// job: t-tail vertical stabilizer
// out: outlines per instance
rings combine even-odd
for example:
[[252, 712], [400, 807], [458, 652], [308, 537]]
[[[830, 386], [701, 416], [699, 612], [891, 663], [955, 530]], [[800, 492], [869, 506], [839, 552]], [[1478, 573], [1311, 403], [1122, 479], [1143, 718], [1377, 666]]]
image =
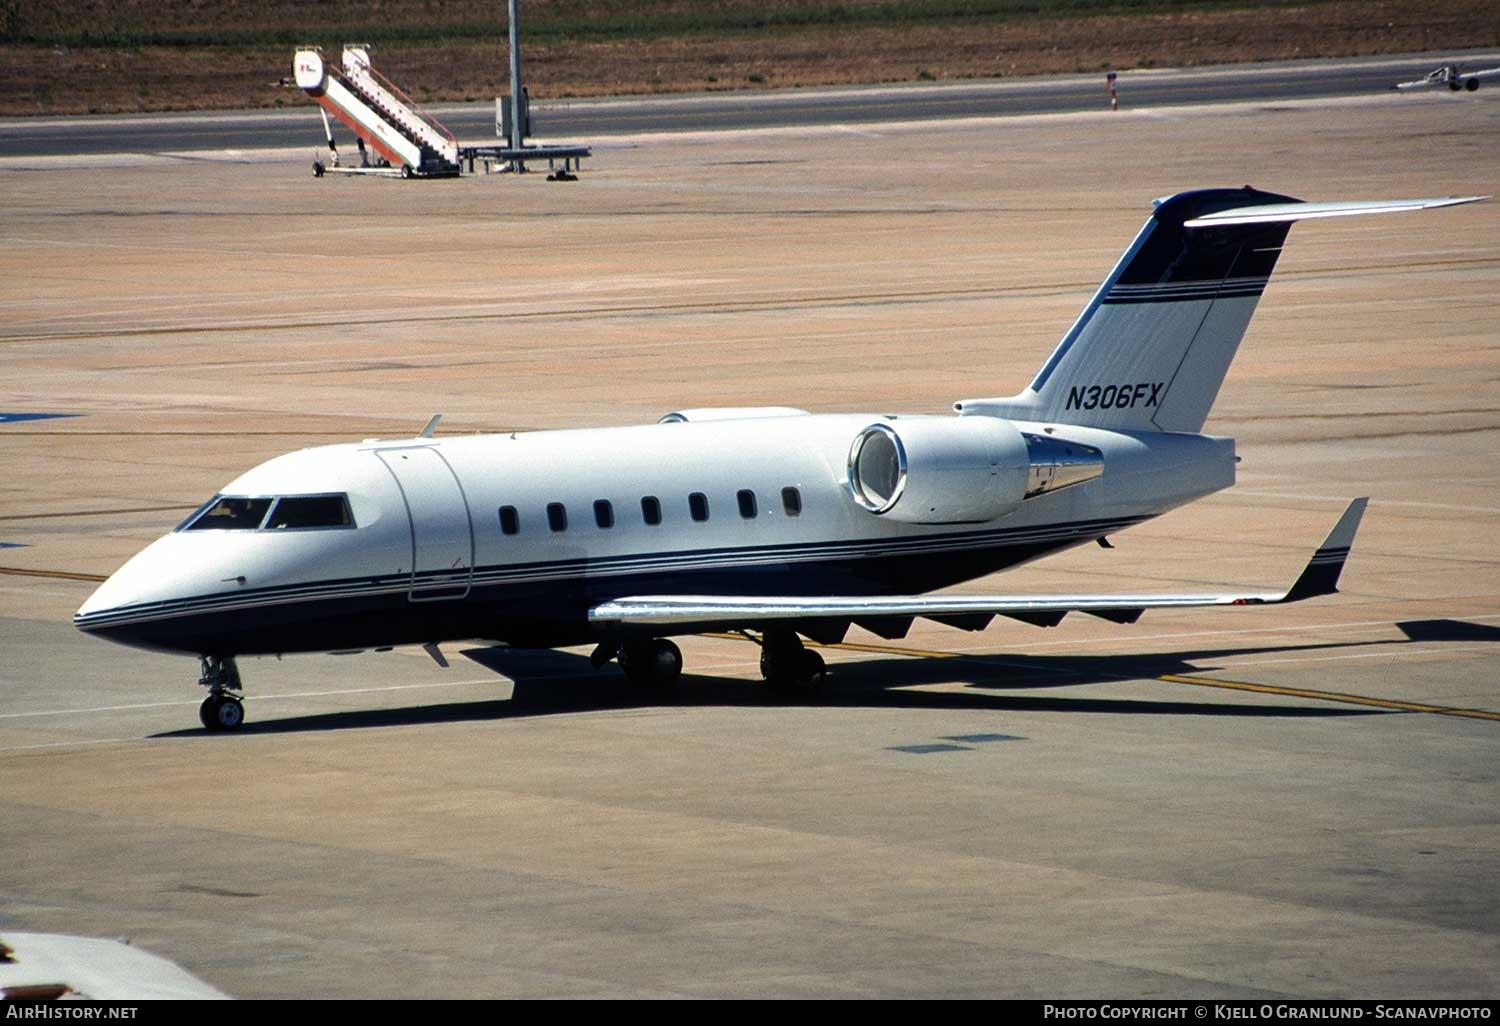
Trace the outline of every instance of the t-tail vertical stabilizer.
[[1291, 223], [1302, 219], [1410, 210], [1472, 202], [1483, 197], [1314, 203], [1247, 188], [1189, 191], [1158, 201], [1150, 218], [1026, 390], [1012, 398], [967, 400], [954, 404], [959, 413], [1132, 431], [1200, 432], [1277, 261]]

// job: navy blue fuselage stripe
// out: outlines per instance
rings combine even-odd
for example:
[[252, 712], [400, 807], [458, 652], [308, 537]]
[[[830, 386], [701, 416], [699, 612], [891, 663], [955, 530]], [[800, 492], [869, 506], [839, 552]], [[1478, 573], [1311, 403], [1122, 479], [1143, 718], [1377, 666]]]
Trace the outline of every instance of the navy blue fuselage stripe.
[[[923, 593], [1015, 565], [1084, 542], [1097, 534], [1039, 542], [1010, 542], [940, 554], [912, 554], [889, 559], [830, 559], [777, 566], [743, 566], [636, 573], [620, 578], [493, 584], [472, 587], [465, 597], [436, 602], [409, 601], [406, 586], [379, 592], [327, 594], [295, 602], [273, 601], [233, 608], [199, 608], [78, 626], [109, 640], [151, 649], [202, 654], [260, 655], [305, 651], [325, 651], [467, 639], [487, 639], [524, 647], [554, 647], [631, 634], [688, 633], [731, 625], [722, 619], [671, 627], [592, 623], [587, 611], [605, 601], [631, 594], [713, 594], [752, 597], [838, 595], [875, 597], [898, 593]], [[747, 628], [762, 626], [752, 616], [732, 623]]]
[[[777, 566], [817, 564], [836, 568], [846, 564], [863, 567], [873, 561], [947, 558], [1036, 549], [1048, 551], [1117, 531], [1149, 518], [1139, 516], [1077, 522], [1073, 524], [924, 536], [911, 539], [874, 539], [857, 542], [805, 543], [777, 546], [712, 549], [538, 562], [476, 568], [473, 573], [433, 571], [416, 575], [417, 586], [441, 581], [468, 582], [476, 590], [490, 590], [505, 586], [587, 587], [611, 598], [641, 589], [623, 582], [650, 576], [753, 572], [761, 574]], [[75, 617], [75, 625], [88, 630], [212, 610], [222, 612], [328, 599], [396, 595], [403, 599], [414, 583], [412, 574], [403, 572], [225, 592], [115, 608]], [[792, 594], [796, 581], [779, 581], [776, 594]], [[823, 593], [814, 586], [807, 594]]]

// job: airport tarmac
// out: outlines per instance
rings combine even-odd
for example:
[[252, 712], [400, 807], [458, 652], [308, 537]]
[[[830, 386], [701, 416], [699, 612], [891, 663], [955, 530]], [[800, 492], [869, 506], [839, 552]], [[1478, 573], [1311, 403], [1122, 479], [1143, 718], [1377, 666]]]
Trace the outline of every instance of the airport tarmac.
[[1238, 439], [1241, 483], [1229, 491], [1113, 538], [965, 588], [1012, 593], [1286, 586], [1351, 496], [1372, 499], [1338, 596], [1294, 606], [1151, 613], [1131, 627], [1074, 615], [1052, 630], [1000, 622], [978, 635], [922, 624], [898, 642], [851, 631], [824, 694], [792, 703], [766, 695], [745, 640], [687, 638], [685, 680], [674, 699], [641, 694], [576, 650], [524, 654], [450, 644], [446, 671], [419, 652], [245, 660], [248, 722], [242, 734], [209, 736], [197, 726], [196, 663], [109, 646], [74, 632], [69, 617], [102, 577], [247, 467], [303, 445], [414, 433], [438, 410], [446, 433], [645, 422], [674, 409], [721, 404], [940, 413], [955, 399], [1011, 394], [1028, 381], [1162, 194], [1243, 182], [1313, 200], [1500, 193], [1500, 92], [1467, 93], [1026, 118], [605, 138], [577, 184], [504, 176], [438, 182], [313, 179], [310, 148], [289, 152], [0, 160], [0, 465], [0, 929], [126, 936], [237, 997], [1490, 997], [1500, 990], [1500, 204], [1297, 225], [1208, 426]]

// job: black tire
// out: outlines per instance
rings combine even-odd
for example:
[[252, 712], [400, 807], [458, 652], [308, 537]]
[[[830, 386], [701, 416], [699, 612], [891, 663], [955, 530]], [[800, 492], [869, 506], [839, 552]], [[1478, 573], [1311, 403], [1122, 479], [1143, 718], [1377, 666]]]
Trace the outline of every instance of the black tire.
[[671, 688], [680, 678], [682, 667], [682, 655], [675, 643], [665, 639], [627, 642], [621, 649], [620, 662], [627, 679], [637, 687]]
[[802, 673], [805, 685], [811, 688], [815, 688], [827, 679], [828, 673], [826, 663], [820, 653], [810, 650], [804, 650], [802, 664]]
[[244, 710], [240, 700], [229, 695], [211, 695], [200, 704], [199, 712], [200, 720], [206, 729], [214, 732], [233, 731], [239, 729], [244, 720]]
[[650, 641], [626, 641], [621, 647], [618, 659], [627, 681], [637, 687], [648, 687], [651, 683], [650, 668], [651, 670]]
[[795, 650], [783, 650], [768, 658], [768, 651], [763, 649], [761, 659], [761, 671], [772, 693], [788, 697], [805, 697], [815, 692], [827, 678], [826, 664], [822, 656], [815, 651], [800, 648]]
[[657, 639], [652, 646], [652, 665], [654, 682], [659, 687], [669, 688], [675, 686], [680, 678], [683, 664], [682, 655], [679, 647], [668, 639]]

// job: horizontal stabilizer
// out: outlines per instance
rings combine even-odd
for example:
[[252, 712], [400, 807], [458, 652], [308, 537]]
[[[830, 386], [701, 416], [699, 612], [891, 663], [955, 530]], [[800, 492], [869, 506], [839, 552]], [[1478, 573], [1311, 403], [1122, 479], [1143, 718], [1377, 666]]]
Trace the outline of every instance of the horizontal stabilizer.
[[925, 617], [965, 627], [984, 615], [1002, 615], [1040, 625], [1054, 625], [1068, 612], [1079, 611], [1120, 623], [1133, 623], [1146, 609], [1279, 604], [1334, 593], [1368, 499], [1353, 500], [1291, 588], [1281, 593], [1064, 595], [1053, 596], [949, 595], [882, 596], [813, 596], [651, 595], [623, 597], [597, 605], [589, 613], [590, 622], [628, 627], [684, 627], [695, 630], [742, 629], [783, 621], [850, 620], [886, 638], [903, 637], [913, 617]]
[[1484, 196], [1470, 196], [1376, 201], [1293, 202], [1231, 208], [1200, 216], [1183, 222], [1185, 228], [1205, 228], [1218, 226], [1285, 223], [1309, 219], [1397, 212], [1452, 206], [1476, 202], [1489, 198]]
[[1247, 187], [1188, 191], [1157, 200], [1151, 216], [1026, 389], [1011, 397], [960, 400], [954, 407], [962, 415], [1089, 427], [1113, 431], [1200, 433], [1279, 259], [1293, 221], [1408, 211], [1467, 204], [1486, 198], [1478, 196], [1381, 200], [1312, 202]]

